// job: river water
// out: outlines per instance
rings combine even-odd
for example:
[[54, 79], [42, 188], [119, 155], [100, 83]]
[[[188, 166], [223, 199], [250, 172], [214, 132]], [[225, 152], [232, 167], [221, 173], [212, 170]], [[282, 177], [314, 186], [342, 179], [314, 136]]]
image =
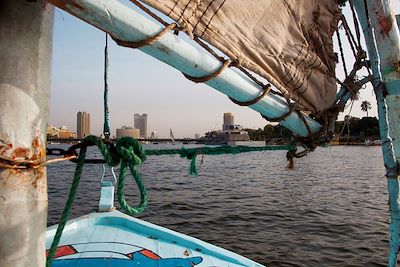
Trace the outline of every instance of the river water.
[[[150, 156], [140, 169], [149, 195], [149, 206], [139, 218], [198, 238], [233, 251], [268, 266], [386, 266], [389, 243], [388, 226], [389, 221], [386, 186], [381, 147], [353, 146], [338, 146], [328, 148], [319, 148], [314, 152], [303, 158], [296, 160], [296, 169], [292, 171], [285, 168], [287, 164], [284, 151], [242, 153], [238, 155], [205, 156], [203, 164], [198, 168], [200, 175], [196, 177], [188, 176], [189, 161], [178, 156]], [[68, 162], [48, 166], [49, 202], [49, 225], [57, 223], [66, 201], [75, 165]], [[96, 210], [99, 196], [101, 165], [87, 165], [84, 169], [82, 179], [72, 213], [71, 217], [76, 217]], [[137, 203], [138, 197], [136, 188], [131, 179], [127, 184], [127, 198], [132, 205]], [[145, 145], [146, 148], [168, 148], [174, 145]], [[88, 155], [99, 156], [98, 152], [91, 148]]]

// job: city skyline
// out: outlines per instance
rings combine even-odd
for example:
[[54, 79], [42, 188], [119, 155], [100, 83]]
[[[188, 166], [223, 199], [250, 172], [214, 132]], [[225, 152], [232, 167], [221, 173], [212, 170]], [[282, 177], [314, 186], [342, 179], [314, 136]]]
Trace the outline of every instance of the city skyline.
[[[118, 132], [120, 129], [120, 136], [131, 136], [135, 138], [169, 138], [171, 128], [169, 129], [168, 134], [163, 135], [159, 135], [158, 131], [156, 130], [151, 131], [151, 135], [148, 135], [145, 137], [141, 134], [140, 129], [132, 126], [123, 125], [115, 127], [116, 128], [111, 127], [111, 138], [118, 138]], [[235, 115], [231, 112], [224, 112], [222, 121], [223, 121], [222, 127], [220, 128], [217, 127], [200, 133], [194, 133], [193, 135], [179, 136], [177, 138], [193, 138], [198, 139], [206, 133], [211, 131], [226, 130], [238, 126], [244, 129], [252, 129], [257, 130], [258, 128], [245, 127], [240, 124], [234, 124], [235, 118], [234, 120]], [[89, 125], [89, 133], [98, 136], [104, 136], [103, 132], [95, 133], [90, 133], [90, 114], [87, 112], [82, 112], [80, 111], [77, 113], [76, 128], [67, 126], [65, 123], [55, 124], [55, 126], [49, 122], [48, 127], [64, 130], [68, 130], [71, 134], [75, 133], [77, 138], [84, 138], [79, 136], [78, 131], [79, 120], [78, 122], [79, 113], [84, 113], [89, 119], [88, 123]], [[365, 114], [361, 116], [349, 116], [360, 119], [363, 118]], [[268, 123], [272, 125], [276, 125], [276, 123]], [[342, 118], [343, 119], [337, 121], [343, 121], [346, 119]], [[368, 116], [373, 117], [378, 118], [375, 116]], [[265, 126], [259, 128], [263, 129]], [[139, 114], [133, 114], [136, 115], [141, 115]], [[147, 114], [142, 114], [146, 115], [147, 118]], [[129, 132], [129, 134], [126, 133]]]
[[[118, 138], [124, 136], [131, 136], [135, 138], [149, 138], [147, 132], [148, 114], [142, 114], [135, 113], [133, 117], [133, 127], [124, 125], [119, 127], [115, 127], [115, 132], [111, 127], [111, 138]], [[90, 113], [82, 111], [77, 112], [76, 126], [75, 131], [72, 131], [72, 133], [76, 133], [77, 138], [83, 138], [89, 134], [93, 134], [90, 131], [91, 126], [90, 121]], [[223, 123], [221, 129], [217, 129], [215, 128], [209, 131], [219, 130], [225, 130], [230, 129], [235, 126], [234, 121], [234, 114], [231, 112], [223, 112]], [[151, 138], [158, 138], [158, 131], [151, 131]], [[59, 128], [65, 130], [70, 129], [67, 125], [62, 124]], [[200, 134], [195, 132], [194, 138], [198, 138], [206, 132]], [[49, 127], [58, 128], [49, 124]], [[104, 133], [94, 134], [100, 136]], [[171, 135], [171, 127], [169, 135]], [[189, 137], [188, 135], [183, 137]]]

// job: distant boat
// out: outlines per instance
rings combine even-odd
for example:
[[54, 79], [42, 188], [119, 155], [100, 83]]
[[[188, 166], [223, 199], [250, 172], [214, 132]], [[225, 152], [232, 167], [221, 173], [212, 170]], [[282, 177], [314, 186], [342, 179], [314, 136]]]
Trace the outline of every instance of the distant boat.
[[205, 134], [204, 143], [204, 144], [209, 145], [228, 145], [235, 146], [238, 141], [250, 141], [249, 135], [247, 131], [242, 130], [238, 129], [231, 129], [229, 130], [215, 131], [209, 132]]
[[364, 145], [370, 146], [374, 145], [374, 141], [369, 139], [365, 139], [364, 143], [366, 144]]
[[171, 128], [170, 129], [170, 137], [173, 143], [175, 143], [175, 139]]
[[377, 139], [379, 140], [375, 140], [367, 139], [365, 141], [365, 145], [370, 146], [377, 146], [381, 145], [381, 140]]

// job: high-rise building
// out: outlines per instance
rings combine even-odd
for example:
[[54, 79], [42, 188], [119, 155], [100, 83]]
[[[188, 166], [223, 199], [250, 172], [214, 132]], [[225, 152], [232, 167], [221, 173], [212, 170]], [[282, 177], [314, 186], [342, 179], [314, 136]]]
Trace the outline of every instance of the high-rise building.
[[143, 138], [147, 138], [147, 114], [145, 114], [141, 115], [137, 113], [135, 114], [134, 115], [134, 128], [139, 129], [140, 131], [140, 137]]
[[79, 111], [77, 114], [77, 138], [83, 138], [89, 135], [90, 135], [90, 114], [86, 112]]
[[222, 130], [226, 130], [233, 129], [234, 127], [234, 117], [233, 113], [229, 113], [231, 112], [227, 113], [224, 113], [223, 118], [223, 125]]

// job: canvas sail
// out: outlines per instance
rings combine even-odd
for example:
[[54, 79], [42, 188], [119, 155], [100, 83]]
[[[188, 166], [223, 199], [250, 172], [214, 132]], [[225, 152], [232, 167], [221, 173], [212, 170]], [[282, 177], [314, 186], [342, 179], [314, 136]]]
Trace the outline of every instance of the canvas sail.
[[337, 90], [335, 76], [335, 56], [333, 50], [332, 36], [337, 28], [340, 12], [337, 2], [332, 0], [228, 0], [141, 0], [145, 3], [160, 11], [177, 22], [189, 36], [197, 36], [211, 44], [244, 67], [260, 75], [265, 78], [286, 95], [299, 102], [303, 109], [315, 113], [319, 113], [325, 110], [332, 104]]

